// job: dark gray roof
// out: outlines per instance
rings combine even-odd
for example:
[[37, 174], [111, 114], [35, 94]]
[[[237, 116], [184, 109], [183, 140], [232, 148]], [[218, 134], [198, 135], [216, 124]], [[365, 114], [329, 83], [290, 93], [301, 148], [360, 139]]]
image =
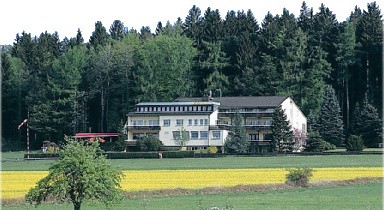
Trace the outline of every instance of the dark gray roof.
[[[238, 97], [226, 97], [216, 98], [212, 98], [212, 101], [219, 102], [220, 102], [220, 108], [238, 108], [245, 107], [243, 108], [250, 107], [275, 107], [279, 106], [282, 102], [288, 98], [287, 96], [240, 96]], [[202, 101], [202, 98], [179, 98], [174, 101], [187, 102], [193, 102]]]

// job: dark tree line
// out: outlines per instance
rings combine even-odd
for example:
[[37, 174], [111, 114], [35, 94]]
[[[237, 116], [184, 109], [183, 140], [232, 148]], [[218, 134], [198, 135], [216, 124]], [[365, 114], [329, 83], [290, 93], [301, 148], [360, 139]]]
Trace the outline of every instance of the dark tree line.
[[3, 145], [19, 146], [24, 149], [25, 129], [17, 130], [17, 125], [28, 116], [31, 129], [31, 143], [34, 148], [39, 148], [44, 140], [58, 141], [64, 134], [71, 135], [77, 132], [118, 132], [122, 130], [126, 115], [139, 101], [169, 101], [179, 97], [201, 96], [203, 92], [209, 89], [218, 97], [220, 93], [225, 96], [287, 95], [292, 97], [306, 115], [318, 119], [327, 85], [334, 89], [344, 126], [343, 135], [348, 136], [351, 123], [360, 122], [351, 115], [358, 108], [356, 104], [368, 104], [378, 116], [382, 116], [382, 58], [383, 28], [381, 11], [375, 2], [369, 3], [366, 9], [354, 8], [349, 18], [340, 23], [330, 9], [323, 4], [316, 12], [304, 2], [297, 18], [286, 9], [281, 10], [283, 14], [274, 16], [268, 13], [260, 23], [255, 18], [251, 10], [245, 11], [230, 11], [223, 17], [218, 10], [207, 8], [204, 13], [196, 5], [191, 8], [184, 21], [180, 18], [173, 24], [159, 22], [154, 32], [148, 27], [143, 26], [139, 31], [127, 28], [120, 20], [114, 21], [108, 29], [100, 21], [96, 22], [94, 31], [86, 43], [79, 28], [75, 37], [60, 40], [57, 32], [53, 33], [44, 32], [34, 38], [27, 31], [17, 35], [12, 46], [4, 46], [2, 52], [2, 61]]

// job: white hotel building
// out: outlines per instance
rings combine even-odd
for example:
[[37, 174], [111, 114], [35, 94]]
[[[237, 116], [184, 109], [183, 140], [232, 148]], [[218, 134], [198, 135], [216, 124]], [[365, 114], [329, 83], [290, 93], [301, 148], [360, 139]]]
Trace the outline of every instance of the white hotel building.
[[[212, 146], [216, 146], [220, 149], [224, 144], [232, 123], [232, 119], [237, 110], [241, 114], [243, 122], [247, 132], [248, 139], [251, 144], [251, 152], [267, 152], [269, 148], [272, 120], [272, 116], [275, 108], [281, 105], [292, 127], [295, 131], [305, 135], [307, 131], [307, 119], [293, 101], [290, 97], [273, 96], [251, 97], [224, 97], [212, 99], [210, 96], [201, 98], [180, 98], [172, 102], [145, 102], [136, 104], [135, 111], [128, 113], [125, 127], [128, 137], [128, 145], [133, 146], [141, 136], [153, 135], [161, 141], [165, 147], [178, 147], [177, 141], [181, 131], [186, 131], [189, 135], [189, 141], [186, 142], [185, 147], [190, 150], [205, 148]], [[299, 145], [296, 148], [302, 147], [303, 141], [297, 141]]]

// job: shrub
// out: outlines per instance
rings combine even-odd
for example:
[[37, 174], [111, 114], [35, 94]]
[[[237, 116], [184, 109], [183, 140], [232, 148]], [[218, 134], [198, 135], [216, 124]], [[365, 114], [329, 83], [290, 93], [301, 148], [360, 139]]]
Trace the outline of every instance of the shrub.
[[295, 186], [306, 187], [308, 186], [309, 178], [312, 177], [313, 173], [313, 169], [307, 168], [297, 168], [293, 169], [288, 169], [289, 173], [286, 176], [287, 180], [286, 181], [287, 184], [290, 184]]
[[213, 154], [217, 153], [218, 150], [217, 147], [213, 146], [211, 146], [208, 148], [208, 152], [209, 154]]
[[135, 146], [137, 151], [159, 151], [160, 149], [163, 145], [161, 141], [153, 136], [154, 135], [149, 135], [151, 136], [141, 138], [137, 141]]
[[332, 150], [336, 149], [336, 146], [326, 141], [322, 140], [320, 143], [320, 147], [324, 150], [322, 151]]
[[361, 136], [353, 135], [351, 135], [348, 139], [346, 145], [346, 150], [349, 151], [362, 151], [364, 148], [364, 141]]

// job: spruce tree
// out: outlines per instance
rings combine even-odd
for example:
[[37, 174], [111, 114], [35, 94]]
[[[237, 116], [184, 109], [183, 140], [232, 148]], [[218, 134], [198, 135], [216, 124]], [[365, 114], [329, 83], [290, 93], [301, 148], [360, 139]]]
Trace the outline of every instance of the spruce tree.
[[291, 126], [287, 120], [287, 117], [282, 108], [280, 104], [275, 110], [272, 120], [272, 135], [271, 148], [273, 152], [292, 152], [294, 144], [293, 133]]
[[241, 120], [241, 116], [239, 112], [236, 112], [234, 117], [232, 127], [231, 125], [230, 131], [226, 139], [225, 146], [224, 144], [225, 150], [226, 152], [231, 153], [235, 153], [239, 154], [248, 152], [249, 141], [247, 140], [246, 131], [242, 124]]
[[125, 36], [126, 32], [125, 30], [124, 23], [119, 20], [115, 20], [110, 27], [109, 31], [110, 33], [111, 38], [117, 40], [121, 39]]
[[322, 152], [324, 149], [322, 145], [322, 141], [323, 141], [318, 131], [311, 131], [309, 134], [309, 135], [305, 149], [305, 151], [312, 152]]
[[360, 135], [364, 141], [364, 144], [369, 147], [377, 147], [380, 142], [382, 137], [381, 130], [382, 126], [381, 125], [382, 123], [378, 115], [377, 109], [370, 104], [365, 102], [361, 109], [358, 103], [353, 113], [353, 117], [351, 123], [350, 134], [355, 135]]
[[101, 21], [97, 21], [95, 24], [95, 30], [92, 34], [89, 40], [89, 46], [92, 46], [96, 48], [96, 47], [101, 45], [102, 46], [106, 45], [108, 43], [109, 35], [106, 30], [106, 29], [103, 25]]
[[325, 92], [316, 125], [317, 129], [324, 140], [328, 142], [337, 146], [342, 146], [344, 143], [344, 127], [340, 109], [338, 101], [336, 97], [334, 89], [332, 87], [328, 86], [325, 91]]

